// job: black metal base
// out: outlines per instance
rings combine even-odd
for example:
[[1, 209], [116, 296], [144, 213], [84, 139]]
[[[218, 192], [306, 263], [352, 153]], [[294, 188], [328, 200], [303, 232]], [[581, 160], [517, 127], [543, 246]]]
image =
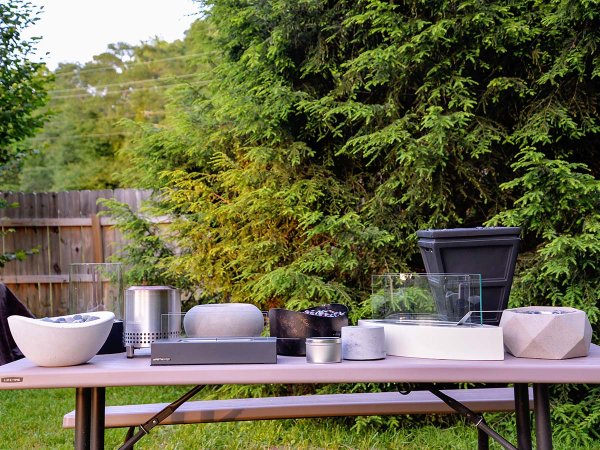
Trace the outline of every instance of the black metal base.
[[100, 450], [104, 449], [105, 400], [105, 387], [95, 387], [93, 388], [76, 388], [75, 433], [75, 450]]
[[139, 431], [134, 434], [134, 427], [129, 428], [123, 445], [118, 450], [129, 450], [133, 448], [134, 444], [140, 440], [145, 435], [150, 433], [151, 429], [158, 425], [184, 403], [189, 400], [201, 390], [205, 385], [197, 385], [178, 399], [167, 406], [143, 424], [139, 425]]
[[[86, 387], [76, 389], [75, 442], [75, 450], [100, 450], [104, 448], [105, 409], [105, 387]], [[439, 385], [428, 383], [426, 384], [397, 384], [397, 388], [400, 393], [406, 394], [413, 390], [428, 390], [438, 397], [455, 411], [468, 419], [478, 430], [478, 450], [488, 450], [490, 437], [507, 449], [513, 450], [518, 449], [487, 425], [482, 415], [477, 414], [458, 401], [441, 392]], [[552, 438], [548, 384], [533, 384], [536, 438], [536, 450], [552, 450]], [[515, 394], [515, 405], [518, 445], [521, 450], [532, 450], [529, 405], [528, 384], [518, 383], [514, 386]], [[139, 426], [139, 430], [136, 434], [131, 427], [127, 434], [126, 441], [119, 450], [132, 449], [135, 443], [187, 401], [202, 389], [204, 385], [197, 385], [177, 400], [166, 407], [146, 422]]]
[[532, 450], [531, 426], [529, 408], [529, 396], [528, 385], [523, 383], [519, 384], [514, 384], [515, 412], [516, 416], [517, 441], [518, 448], [521, 450]]
[[[497, 433], [486, 424], [483, 416], [472, 411], [463, 404], [445, 394], [440, 390], [447, 386], [428, 383], [418, 384], [397, 384], [397, 388], [401, 394], [407, 394], [413, 390], [428, 390], [443, 401], [455, 411], [468, 419], [478, 430], [478, 450], [485, 450], [489, 449], [489, 438], [491, 437], [503, 447], [512, 450], [517, 448]], [[552, 438], [550, 420], [550, 409], [548, 393], [548, 385], [542, 384], [533, 384], [534, 392], [534, 403], [536, 434], [536, 450], [552, 450]], [[531, 450], [532, 448], [528, 385], [524, 383], [514, 383], [515, 407], [518, 445], [519, 450]]]
[[550, 413], [548, 386], [548, 384], [533, 384], [535, 419], [536, 441], [536, 450], [553, 450]]

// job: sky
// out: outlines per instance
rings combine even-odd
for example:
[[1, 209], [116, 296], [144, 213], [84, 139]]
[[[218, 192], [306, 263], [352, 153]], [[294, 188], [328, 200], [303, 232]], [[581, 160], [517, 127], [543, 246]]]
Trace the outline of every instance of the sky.
[[38, 22], [26, 30], [25, 36], [41, 36], [42, 40], [37, 45], [38, 51], [31, 59], [44, 61], [52, 71], [56, 68], [59, 62], [75, 62], [84, 63], [92, 60], [93, 56], [104, 52], [111, 43], [124, 42], [135, 45], [157, 37], [170, 42], [183, 38], [185, 32], [197, 17], [200, 6], [192, 0], [29, 0], [35, 5], [44, 7]]

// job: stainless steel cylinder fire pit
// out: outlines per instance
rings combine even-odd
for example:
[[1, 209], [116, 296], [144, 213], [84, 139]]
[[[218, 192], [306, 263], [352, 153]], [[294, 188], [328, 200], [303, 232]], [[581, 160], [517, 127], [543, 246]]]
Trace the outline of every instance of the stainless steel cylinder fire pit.
[[125, 312], [124, 341], [128, 358], [134, 357], [134, 348], [147, 348], [157, 339], [179, 338], [181, 325], [181, 304], [179, 292], [175, 289], [165, 286], [134, 286], [127, 289], [125, 295]]

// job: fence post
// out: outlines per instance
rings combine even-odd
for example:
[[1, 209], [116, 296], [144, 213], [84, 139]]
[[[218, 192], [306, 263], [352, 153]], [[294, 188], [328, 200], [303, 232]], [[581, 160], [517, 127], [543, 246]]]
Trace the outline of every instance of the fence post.
[[104, 259], [102, 229], [100, 218], [96, 213], [92, 213], [91, 216], [92, 240], [93, 254], [93, 262], [97, 263], [101, 263], [105, 262]]

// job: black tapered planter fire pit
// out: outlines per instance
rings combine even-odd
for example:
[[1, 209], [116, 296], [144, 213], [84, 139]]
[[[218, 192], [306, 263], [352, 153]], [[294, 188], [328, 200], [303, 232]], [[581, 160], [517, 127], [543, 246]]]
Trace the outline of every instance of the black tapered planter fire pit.
[[341, 328], [348, 325], [348, 308], [342, 304], [333, 303], [314, 307], [300, 311], [296, 311], [280, 308], [273, 308], [269, 310], [269, 320], [270, 336], [278, 338], [276, 343], [277, 353], [281, 355], [294, 356], [304, 356], [306, 352], [306, 337], [341, 337]]
[[[482, 282], [482, 311], [501, 311], [507, 308], [517, 258], [520, 240], [519, 236], [521, 231], [520, 227], [479, 227], [475, 228], [417, 230], [418, 243], [427, 273], [470, 274], [481, 274]], [[498, 325], [501, 317], [501, 313], [484, 313], [483, 321], [489, 324]]]

